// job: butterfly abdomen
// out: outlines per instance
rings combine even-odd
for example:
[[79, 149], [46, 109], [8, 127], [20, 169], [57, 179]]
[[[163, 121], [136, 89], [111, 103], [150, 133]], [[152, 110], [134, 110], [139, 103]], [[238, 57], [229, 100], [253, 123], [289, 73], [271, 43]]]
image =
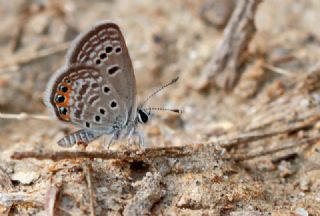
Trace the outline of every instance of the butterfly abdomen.
[[75, 132], [69, 135], [58, 141], [58, 144], [63, 147], [70, 147], [78, 143], [89, 143], [95, 139], [101, 135], [99, 135], [94, 133], [90, 131], [84, 129]]

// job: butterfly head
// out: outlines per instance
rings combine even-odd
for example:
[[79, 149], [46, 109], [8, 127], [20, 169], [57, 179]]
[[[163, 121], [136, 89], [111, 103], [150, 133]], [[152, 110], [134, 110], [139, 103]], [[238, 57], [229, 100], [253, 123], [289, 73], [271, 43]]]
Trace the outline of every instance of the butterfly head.
[[178, 113], [182, 113], [182, 111], [178, 109], [174, 109], [158, 108], [151, 107], [145, 108], [144, 106], [151, 98], [164, 89], [169, 86], [177, 82], [179, 78], [180, 77], [176, 77], [168, 83], [164, 85], [160, 88], [147, 97], [138, 107], [137, 112], [137, 118], [136, 116], [137, 122], [142, 123], [144, 124], [148, 122], [152, 113], [150, 112], [155, 111], [168, 111]]
[[178, 109], [171, 109], [161, 108], [157, 108], [151, 107], [153, 108], [147, 107], [149, 108], [143, 108], [141, 105], [137, 110], [137, 116], [136, 118], [138, 123], [146, 124], [149, 120], [152, 114], [152, 111], [168, 111], [180, 114], [182, 113], [182, 110]]
[[150, 109], [138, 108], [137, 113], [137, 119], [139, 123], [146, 124], [148, 121], [151, 115], [151, 113]]

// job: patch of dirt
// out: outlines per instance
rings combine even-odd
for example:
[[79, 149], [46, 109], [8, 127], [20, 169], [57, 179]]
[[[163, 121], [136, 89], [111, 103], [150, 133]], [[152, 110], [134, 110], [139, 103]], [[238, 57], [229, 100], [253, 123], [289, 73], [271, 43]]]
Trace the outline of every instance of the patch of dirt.
[[[254, 15], [255, 32], [246, 42], [248, 46], [238, 50], [237, 61], [226, 64], [235, 66], [232, 71], [240, 78], [232, 80], [234, 88], [225, 89], [220, 86], [199, 86], [199, 82], [213, 76], [203, 76], [211, 71], [204, 70], [219, 50], [221, 41], [227, 41], [225, 31], [237, 1], [219, 1], [209, 0], [193, 1], [119, 0], [67, 1], [47, 0], [43, 1], [21, 0], [6, 1], [0, 0], [0, 48], [0, 213], [6, 215], [229, 215], [320, 215], [320, 144], [319, 140], [320, 70], [318, 63], [320, 56], [320, 29], [316, 27], [320, 18], [320, 5], [319, 1], [268, 0], [259, 4]], [[119, 25], [124, 35], [133, 64], [137, 84], [138, 98], [140, 102], [162, 85], [179, 76], [178, 82], [162, 91], [148, 102], [151, 107], [181, 108], [184, 113], [154, 112], [148, 124], [139, 126], [139, 130], [144, 133], [147, 150], [137, 150], [137, 146], [128, 146], [126, 140], [117, 142], [108, 150], [104, 148], [104, 138], [89, 144], [85, 150], [80, 145], [67, 149], [57, 146], [57, 141], [78, 128], [45, 118], [50, 115], [43, 102], [43, 96], [48, 80], [58, 68], [65, 64], [65, 55], [72, 39], [101, 20], [112, 20]], [[11, 159], [15, 152], [31, 152], [32, 157], [39, 158]], [[83, 156], [79, 157], [64, 151], [73, 151]], [[244, 35], [231, 35], [232, 41]], [[241, 32], [243, 26], [238, 25], [235, 32]], [[231, 51], [238, 48], [236, 42]]]

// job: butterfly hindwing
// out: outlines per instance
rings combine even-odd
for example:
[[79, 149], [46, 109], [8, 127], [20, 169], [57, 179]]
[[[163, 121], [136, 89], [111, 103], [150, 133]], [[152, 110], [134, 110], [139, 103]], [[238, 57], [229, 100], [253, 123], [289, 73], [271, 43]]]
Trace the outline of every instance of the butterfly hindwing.
[[54, 75], [49, 83], [45, 99], [47, 105], [61, 121], [72, 123], [78, 127], [101, 131], [112, 134], [114, 126], [127, 119], [127, 115], [124, 110], [125, 105], [114, 87], [104, 76], [99, 69], [91, 66], [83, 65], [76, 65], [63, 68]]

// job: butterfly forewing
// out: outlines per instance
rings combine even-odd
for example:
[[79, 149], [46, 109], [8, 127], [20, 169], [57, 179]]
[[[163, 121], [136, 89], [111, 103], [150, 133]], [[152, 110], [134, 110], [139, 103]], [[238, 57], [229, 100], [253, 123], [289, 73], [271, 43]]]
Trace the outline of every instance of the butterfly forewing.
[[[69, 51], [67, 59], [68, 64], [72, 65], [83, 64], [89, 65], [98, 69], [103, 77], [119, 95], [119, 99], [123, 102], [126, 116], [120, 116], [117, 121], [123, 121], [123, 125], [129, 120], [134, 120], [136, 109], [136, 83], [132, 64], [124, 38], [119, 28], [115, 23], [107, 22], [102, 22], [94, 27], [89, 31], [79, 36], [75, 41], [74, 45]], [[107, 98], [105, 102], [110, 102]]]

